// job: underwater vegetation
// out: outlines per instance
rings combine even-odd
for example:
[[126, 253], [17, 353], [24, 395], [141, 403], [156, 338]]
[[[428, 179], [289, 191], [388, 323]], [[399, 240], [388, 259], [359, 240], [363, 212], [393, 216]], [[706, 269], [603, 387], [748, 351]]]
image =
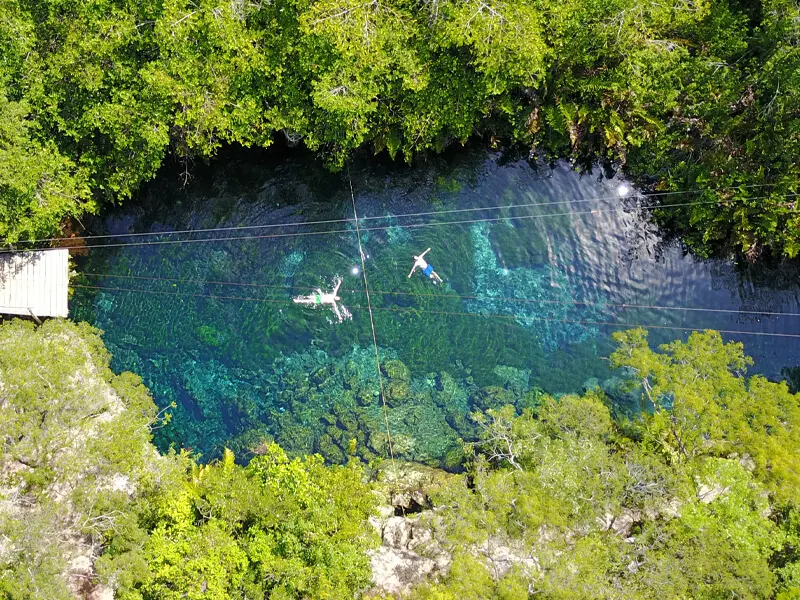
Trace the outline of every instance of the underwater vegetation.
[[394, 246], [401, 245], [405, 245], [411, 243], [413, 239], [411, 234], [407, 229], [395, 226], [388, 228], [386, 232], [389, 244]]
[[[205, 460], [219, 456], [226, 446], [245, 458], [265, 442], [276, 441], [292, 455], [318, 453], [331, 463], [343, 463], [351, 455], [367, 461], [388, 456], [387, 435], [374, 352], [371, 347], [355, 347], [343, 357], [333, 357], [322, 350], [311, 350], [277, 358], [268, 369], [256, 372], [228, 367], [216, 360], [188, 361], [181, 365], [182, 379], [179, 385], [186, 395], [178, 394], [171, 422], [155, 434], [161, 447], [176, 444], [202, 454]], [[460, 463], [462, 448], [459, 439], [473, 439], [477, 434], [470, 412], [513, 404], [521, 409], [536, 406], [543, 392], [530, 384], [528, 371], [504, 366], [495, 367], [497, 384], [478, 388], [468, 370], [459, 364], [451, 371], [432, 372], [416, 378], [391, 349], [382, 349], [381, 364], [389, 429], [395, 457], [436, 466], [455, 467]], [[157, 391], [172, 396], [174, 387]]]
[[299, 250], [295, 250], [285, 255], [280, 264], [279, 269], [280, 274], [287, 278], [293, 277], [305, 258], [305, 252]]
[[[580, 311], [575, 302], [577, 293], [563, 272], [548, 263], [541, 266], [508, 268], [500, 266], [490, 240], [490, 227], [486, 222], [471, 225], [470, 234], [474, 249], [474, 295], [478, 298], [466, 300], [465, 305], [468, 310], [488, 315], [509, 315], [536, 336], [544, 348], [551, 351], [563, 346], [580, 342], [598, 336], [599, 332], [596, 328], [573, 324], [567, 321], [596, 318], [600, 312], [590, 306]], [[497, 227], [512, 227], [508, 223]]]
[[[766, 319], [744, 323], [738, 314], [618, 309], [619, 303], [736, 308], [742, 306], [742, 277], [726, 263], [696, 262], [671, 245], [654, 254], [640, 251], [657, 245], [658, 235], [641, 213], [612, 213], [608, 204], [585, 200], [613, 194], [613, 182], [579, 175], [565, 167], [538, 170], [525, 162], [500, 163], [497, 156], [467, 152], [414, 169], [374, 165], [351, 169], [362, 239], [385, 387], [389, 427], [396, 457], [446, 467], [459, 462], [462, 440], [476, 439], [472, 412], [511, 403], [518, 408], [537, 406], [543, 390], [555, 396], [600, 388], [618, 413], [631, 415], [648, 408], [625, 372], [609, 370], [612, 327], [584, 322], [651, 323], [666, 326], [656, 343], [680, 336], [680, 326], [763, 330]], [[211, 166], [183, 191], [162, 178], [145, 191], [140, 211], [110, 216], [92, 230], [121, 233], [251, 225], [271, 227], [204, 243], [133, 246], [96, 250], [78, 260], [70, 316], [102, 329], [115, 372], [129, 370], [141, 375], [159, 407], [173, 412], [171, 423], [155, 432], [158, 447], [185, 446], [211, 460], [229, 446], [243, 462], [272, 439], [294, 454], [318, 452], [333, 464], [355, 456], [366, 461], [389, 454], [356, 231], [351, 200], [349, 182], [299, 160], [271, 167], [260, 162], [231, 161]], [[332, 325], [330, 310], [315, 310], [292, 303], [292, 298], [318, 287], [327, 291], [342, 276], [341, 300], [353, 319]], [[750, 274], [745, 307], [796, 311], [793, 284], [778, 292]], [[760, 366], [774, 374], [795, 353], [784, 338], [781, 347], [762, 337], [748, 341]], [[437, 286], [419, 272], [407, 278], [414, 256], [430, 246], [429, 260], [445, 283]], [[571, 214], [570, 198], [582, 200]], [[582, 213], [589, 207], [601, 209], [598, 215]], [[249, 233], [279, 237], [249, 238]]]

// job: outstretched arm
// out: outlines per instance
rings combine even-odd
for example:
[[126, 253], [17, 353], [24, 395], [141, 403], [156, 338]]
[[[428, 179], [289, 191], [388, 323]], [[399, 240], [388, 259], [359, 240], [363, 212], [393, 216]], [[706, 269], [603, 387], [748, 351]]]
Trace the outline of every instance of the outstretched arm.
[[431, 249], [430, 247], [424, 251], [419, 257], [419, 258], [423, 258]]
[[415, 264], [412, 268], [409, 274], [408, 273], [408, 278], [410, 278], [416, 269], [417, 267], [416, 262]]
[[333, 295], [336, 296], [339, 289], [342, 283], [342, 281], [340, 278], [336, 283], [336, 284], [333, 291]]

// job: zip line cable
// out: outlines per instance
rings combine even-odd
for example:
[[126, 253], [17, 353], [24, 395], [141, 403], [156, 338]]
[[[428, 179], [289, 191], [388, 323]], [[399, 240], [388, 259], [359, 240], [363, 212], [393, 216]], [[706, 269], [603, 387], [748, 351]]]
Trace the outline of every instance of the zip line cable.
[[[19, 241], [28, 244], [44, 242], [65, 241], [70, 241], [78, 239], [107, 239], [112, 238], [188, 234], [273, 228], [303, 226], [353, 222], [351, 218], [335, 219], [301, 222], [255, 225], [235, 226], [211, 228], [177, 230], [161, 232], [141, 232], [118, 234], [106, 234], [69, 237], [56, 237]], [[381, 219], [389, 219], [428, 216], [475, 211], [484, 211], [542, 206], [555, 205], [565, 203], [583, 203], [592, 201], [611, 200], [626, 198], [618, 196], [602, 196], [578, 199], [574, 198], [552, 201], [516, 204], [500, 206], [476, 207], [412, 213], [404, 213], [393, 215], [360, 217], [361, 221]], [[694, 189], [681, 191], [661, 192], [640, 195], [635, 197], [644, 199], [672, 195], [680, 195], [698, 193], [710, 190]], [[752, 184], [748, 185], [712, 190], [717, 192], [756, 187], [765, 187], [775, 184]], [[766, 197], [750, 199], [762, 199]]]
[[70, 287], [82, 289], [89, 289], [105, 291], [113, 291], [171, 296], [192, 298], [191, 297], [219, 300], [254, 301], [254, 302], [284, 305], [288, 307], [293, 304], [285, 299], [267, 299], [239, 296], [217, 295], [187, 292], [159, 290], [141, 290], [126, 288], [87, 285], [79, 284], [71, 284]]
[[[601, 209], [532, 215], [509, 216], [489, 218], [448, 221], [362, 228], [358, 231], [377, 231], [395, 228], [412, 229], [451, 225], [472, 224], [476, 223], [536, 219], [554, 217], [591, 215], [605, 213], [610, 213], [628, 210], [658, 210], [710, 204], [717, 204], [717, 201], [678, 203], [663, 206], [649, 207], [640, 206], [634, 207], [616, 207]], [[74, 247], [66, 246], [40, 249], [0, 250], [0, 254], [18, 254], [53, 250], [65, 248], [83, 249], [183, 244], [263, 239], [285, 238], [342, 233], [352, 233], [353, 229], [337, 229], [333, 230], [257, 235], [197, 239], [169, 240], [86, 245]], [[800, 193], [785, 194], [784, 198], [800, 196]], [[763, 199], [767, 197], [755, 197], [746, 200]], [[799, 212], [797, 208], [791, 212]]]
[[[382, 310], [394, 312], [413, 312], [452, 316], [467, 316], [493, 318], [512, 320], [554, 322], [558, 323], [615, 327], [655, 329], [702, 332], [712, 328], [699, 328], [629, 323], [563, 319], [542, 317], [520, 317], [513, 315], [484, 315], [477, 313], [450, 311], [404, 309], [391, 307], [376, 307], [375, 310]], [[764, 332], [734, 330], [712, 329], [720, 333], [791, 338], [800, 339], [800, 334]], [[360, 308], [356, 306], [352, 308]]]
[[[479, 313], [392, 307], [373, 307], [372, 311], [384, 311], [400, 313], [412, 313], [416, 315], [430, 314], [446, 316], [465, 316], [489, 319], [518, 320], [536, 322], [548, 322], [595, 326], [606, 326], [628, 328], [638, 328], [680, 331], [696, 331], [701, 332], [712, 328], [700, 328], [632, 323], [565, 319], [546, 317], [520, 317], [513, 315], [487, 315]], [[86, 289], [184, 297], [195, 297], [219, 300], [250, 301], [260, 303], [280, 304], [288, 307], [294, 304], [285, 300], [255, 298], [251, 297], [227, 296], [152, 290], [139, 290], [135, 289], [74, 284], [70, 287]], [[713, 329], [719, 333], [800, 339], [800, 334], [722, 329]], [[368, 306], [358, 305], [350, 305], [355, 309], [368, 309]]]
[[[404, 296], [459, 299], [466, 300], [495, 300], [524, 303], [585, 306], [619, 308], [624, 310], [629, 309], [644, 309], [720, 313], [750, 315], [800, 317], [800, 312], [789, 312], [727, 309], [686, 306], [674, 306], [628, 303], [616, 303], [596, 301], [537, 299], [510, 297], [446, 294], [436, 294], [392, 291], [370, 290], [370, 293], [385, 296]], [[102, 273], [81, 273], [87, 276], [129, 279], [151, 281], [159, 281], [195, 285], [224, 285], [254, 288], [289, 290], [315, 290], [318, 286], [280, 285], [215, 281], [192, 280], [160, 277], [128, 275], [121, 275]], [[344, 290], [350, 293], [365, 293], [364, 290]]]
[[383, 412], [386, 429], [388, 446], [392, 464], [392, 468], [395, 480], [398, 476], [393, 449], [393, 444], [389, 426], [388, 413], [380, 362], [379, 352], [367, 276], [367, 272], [365, 264], [365, 254], [362, 247], [360, 230], [351, 177], [348, 169], [348, 179], [350, 190], [360, 256], [368, 309], [375, 354], [376, 367], [379, 381], [379, 387], [383, 408]]
[[256, 283], [221, 281], [210, 281], [163, 277], [116, 274], [91, 272], [81, 272], [80, 275], [92, 277], [102, 277], [128, 279], [151, 281], [160, 281], [172, 283], [178, 283], [194, 285], [227, 285], [239, 287], [245, 287], [288, 290], [315, 290], [320, 286], [283, 285], [261, 284]]

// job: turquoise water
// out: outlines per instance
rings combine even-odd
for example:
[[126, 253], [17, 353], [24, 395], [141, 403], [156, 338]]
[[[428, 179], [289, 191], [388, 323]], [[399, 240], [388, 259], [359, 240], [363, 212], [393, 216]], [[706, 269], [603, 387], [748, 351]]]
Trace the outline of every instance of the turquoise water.
[[[800, 286], [796, 265], [749, 267], [722, 260], [701, 261], [686, 253], [678, 241], [665, 239], [633, 194], [619, 198], [620, 179], [573, 172], [565, 162], [550, 167], [480, 150], [467, 150], [411, 167], [374, 161], [351, 165], [350, 172], [358, 214], [395, 455], [446, 467], [458, 463], [461, 440], [475, 435], [470, 411], [506, 404], [535, 406], [542, 391], [561, 394], [601, 386], [621, 413], [641, 410], [637, 396], [623, 391], [619, 377], [609, 371], [610, 333], [630, 324], [650, 325], [655, 343], [686, 336], [688, 327], [741, 331], [724, 337], [743, 341], [759, 372], [778, 378], [782, 368], [800, 364], [800, 338], [746, 334], [800, 333], [800, 316], [755, 314], [751, 311], [800, 312]], [[319, 452], [335, 463], [354, 453], [367, 460], [388, 452], [372, 335], [361, 264], [347, 173], [331, 174], [303, 155], [235, 152], [197, 170], [190, 186], [180, 189], [178, 175], [167, 168], [132, 204], [89, 226], [94, 234], [149, 234], [92, 240], [92, 244], [126, 244], [95, 249], [79, 262], [71, 316], [103, 328], [115, 369], [140, 373], [161, 407], [175, 403], [170, 423], [155, 433], [161, 448], [179, 444], [212, 459], [227, 445], [243, 458], [273, 438], [293, 452]], [[291, 299], [319, 287], [328, 291], [337, 275], [343, 279], [340, 296], [353, 317], [339, 324], [328, 309], [296, 305]], [[418, 272], [408, 279], [414, 255], [430, 247], [427, 258], [445, 282], [437, 286]], [[170, 235], [164, 231], [243, 227], [251, 228]]]

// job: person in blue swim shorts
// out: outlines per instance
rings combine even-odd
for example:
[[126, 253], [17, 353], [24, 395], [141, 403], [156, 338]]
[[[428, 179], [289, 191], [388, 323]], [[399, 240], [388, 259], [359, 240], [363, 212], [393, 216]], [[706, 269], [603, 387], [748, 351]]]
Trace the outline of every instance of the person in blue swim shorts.
[[434, 282], [442, 282], [442, 280], [438, 274], [434, 270], [432, 266], [424, 260], [424, 256], [432, 249], [428, 248], [420, 256], [414, 256], [415, 262], [408, 276], [409, 279], [418, 267], [419, 267], [424, 275], [434, 280]]

